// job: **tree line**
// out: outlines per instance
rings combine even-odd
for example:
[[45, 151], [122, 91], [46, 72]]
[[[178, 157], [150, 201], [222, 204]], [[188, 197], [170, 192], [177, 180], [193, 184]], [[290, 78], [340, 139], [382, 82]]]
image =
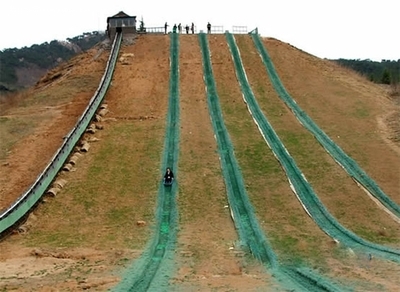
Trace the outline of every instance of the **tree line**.
[[400, 59], [396, 61], [392, 60], [382, 60], [381, 62], [373, 61], [368, 59], [364, 60], [356, 59], [339, 59], [335, 60], [332, 60], [343, 66], [354, 70], [358, 72], [367, 78], [371, 81], [375, 83], [382, 84], [390, 84], [394, 85], [399, 83], [400, 79]]

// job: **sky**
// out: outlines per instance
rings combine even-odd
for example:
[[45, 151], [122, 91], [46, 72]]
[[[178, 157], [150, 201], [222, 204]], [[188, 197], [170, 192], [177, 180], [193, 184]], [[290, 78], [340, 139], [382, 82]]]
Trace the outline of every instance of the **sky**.
[[248, 32], [258, 27], [259, 34], [264, 37], [272, 37], [292, 45], [306, 52], [321, 58], [334, 59], [369, 59], [375, 61], [400, 59], [399, 14], [400, 0], [365, 1], [351, 0], [246, 0], [242, 1], [234, 0], [170, 1], [160, 0], [144, 1], [120, 0], [116, 1], [88, 0], [51, 1], [47, 0], [13, 0], [0, 2], [0, 49], [28, 47], [32, 45], [75, 37], [85, 32], [102, 31], [106, 30], [107, 18], [122, 11], [131, 16], [136, 16], [138, 21], [142, 18], [146, 27], [162, 27], [166, 21], [171, 26], [180, 23], [184, 26], [193, 22], [198, 30], [206, 30], [207, 22], [231, 32], [233, 26], [246, 27]]

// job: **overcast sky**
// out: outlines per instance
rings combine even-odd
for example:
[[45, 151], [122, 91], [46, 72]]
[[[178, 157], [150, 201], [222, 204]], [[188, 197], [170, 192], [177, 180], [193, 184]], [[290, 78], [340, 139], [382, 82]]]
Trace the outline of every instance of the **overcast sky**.
[[171, 1], [159, 0], [146, 1], [120, 0], [116, 1], [86, 0], [51, 1], [47, 0], [1, 0], [0, 9], [0, 50], [8, 48], [19, 48], [56, 40], [64, 40], [69, 37], [74, 37], [83, 33], [99, 30], [105, 30], [107, 17], [112, 16], [122, 11], [131, 16], [136, 16], [139, 21], [142, 17], [146, 26], [163, 26], [166, 21], [171, 26], [175, 23], [189, 24], [194, 22], [198, 30], [206, 30], [207, 22], [232, 32], [232, 26], [246, 26], [248, 31], [257, 27], [261, 36], [272, 37], [288, 43], [302, 50], [321, 58], [370, 59], [375, 61], [400, 59], [399, 15], [400, 0], [365, 1], [351, 0], [247, 0], [240, 1], [236, 0]]

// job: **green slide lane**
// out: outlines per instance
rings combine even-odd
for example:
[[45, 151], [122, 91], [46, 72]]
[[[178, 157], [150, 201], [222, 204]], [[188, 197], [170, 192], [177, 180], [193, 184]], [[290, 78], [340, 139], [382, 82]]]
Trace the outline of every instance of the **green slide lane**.
[[275, 69], [271, 59], [265, 47], [262, 43], [258, 34], [251, 34], [256, 47], [266, 68], [269, 77], [275, 89], [279, 96], [292, 111], [296, 117], [305, 128], [310, 131], [319, 142], [325, 149], [335, 160], [339, 164], [345, 169], [350, 176], [360, 184], [382, 204], [392, 216], [400, 222], [400, 206], [384, 193], [377, 183], [365, 173], [357, 163], [350, 157], [335, 143], [330, 139], [326, 133], [322, 131], [304, 111], [299, 107], [295, 101], [286, 90], [281, 81]]
[[236, 228], [243, 248], [249, 250], [255, 258], [262, 262], [279, 282], [283, 288], [292, 291], [346, 291], [346, 289], [338, 288], [309, 269], [283, 266], [279, 264], [277, 257], [269, 243], [258, 221], [245, 189], [243, 178], [237, 161], [235, 157], [233, 147], [226, 128], [224, 124], [212, 68], [209, 48], [208, 47], [207, 34], [199, 33], [199, 41], [202, 53], [204, 77], [206, 88], [209, 111], [217, 142], [228, 199]]
[[249, 84], [241, 60], [239, 51], [234, 38], [232, 34], [226, 32], [226, 36], [233, 60], [236, 72], [243, 94], [245, 101], [250, 112], [262, 135], [285, 171], [292, 188], [307, 212], [324, 232], [325, 232], [331, 237], [339, 241], [343, 244], [356, 250], [356, 251], [368, 253], [388, 259], [393, 261], [400, 262], [400, 251], [364, 240], [341, 225], [328, 211], [324, 206], [296, 164], [261, 110], [257, 102]]
[[243, 246], [247, 246], [255, 257], [261, 261], [268, 264], [272, 267], [277, 267], [277, 260], [275, 255], [262, 232], [255, 216], [254, 211], [248, 199], [243, 180], [238, 164], [234, 155], [233, 147], [224, 124], [222, 114], [218, 100], [215, 83], [213, 75], [206, 35], [204, 34], [199, 34], [199, 39], [203, 58], [204, 78], [206, 83], [208, 104], [213, 126], [217, 141], [225, 183], [227, 190], [228, 197], [233, 214], [235, 223], [239, 233]]
[[[172, 186], [165, 187], [161, 180], [158, 192], [155, 233], [151, 243], [143, 254], [127, 271], [123, 279], [112, 291], [133, 291], [137, 292], [146, 291], [168, 291], [168, 280], [174, 272], [174, 252], [176, 240], [176, 233], [178, 221], [178, 214], [176, 202], [177, 182], [175, 181]], [[172, 167], [176, 178], [178, 173], [177, 170], [179, 150], [179, 34], [171, 34], [170, 37], [171, 42], [170, 47], [170, 77], [169, 102], [163, 158], [161, 173], [164, 174], [166, 167]]]

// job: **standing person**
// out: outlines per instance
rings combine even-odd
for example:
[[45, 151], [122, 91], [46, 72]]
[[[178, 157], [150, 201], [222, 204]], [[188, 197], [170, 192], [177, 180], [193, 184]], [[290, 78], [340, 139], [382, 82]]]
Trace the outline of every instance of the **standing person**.
[[166, 35], [167, 33], [167, 29], [168, 25], [166, 21], [164, 26], [165, 32]]
[[141, 32], [145, 32], [146, 31], [143, 19], [140, 21], [140, 25], [139, 30]]
[[194, 34], [194, 24], [192, 21], [191, 30], [192, 34]]
[[179, 23], [178, 28], [179, 33], [181, 34], [182, 32], [182, 28], [181, 23]]
[[174, 175], [170, 167], [167, 167], [166, 172], [164, 176], [164, 184], [167, 185], [171, 185], [174, 179]]
[[173, 29], [173, 33], [176, 33], [177, 28], [176, 24], [174, 24]]
[[187, 25], [185, 26], [186, 32], [188, 35], [189, 33], [189, 26]]
[[211, 31], [211, 26], [210, 22], [208, 22], [207, 27], [207, 31], [210, 35]]

